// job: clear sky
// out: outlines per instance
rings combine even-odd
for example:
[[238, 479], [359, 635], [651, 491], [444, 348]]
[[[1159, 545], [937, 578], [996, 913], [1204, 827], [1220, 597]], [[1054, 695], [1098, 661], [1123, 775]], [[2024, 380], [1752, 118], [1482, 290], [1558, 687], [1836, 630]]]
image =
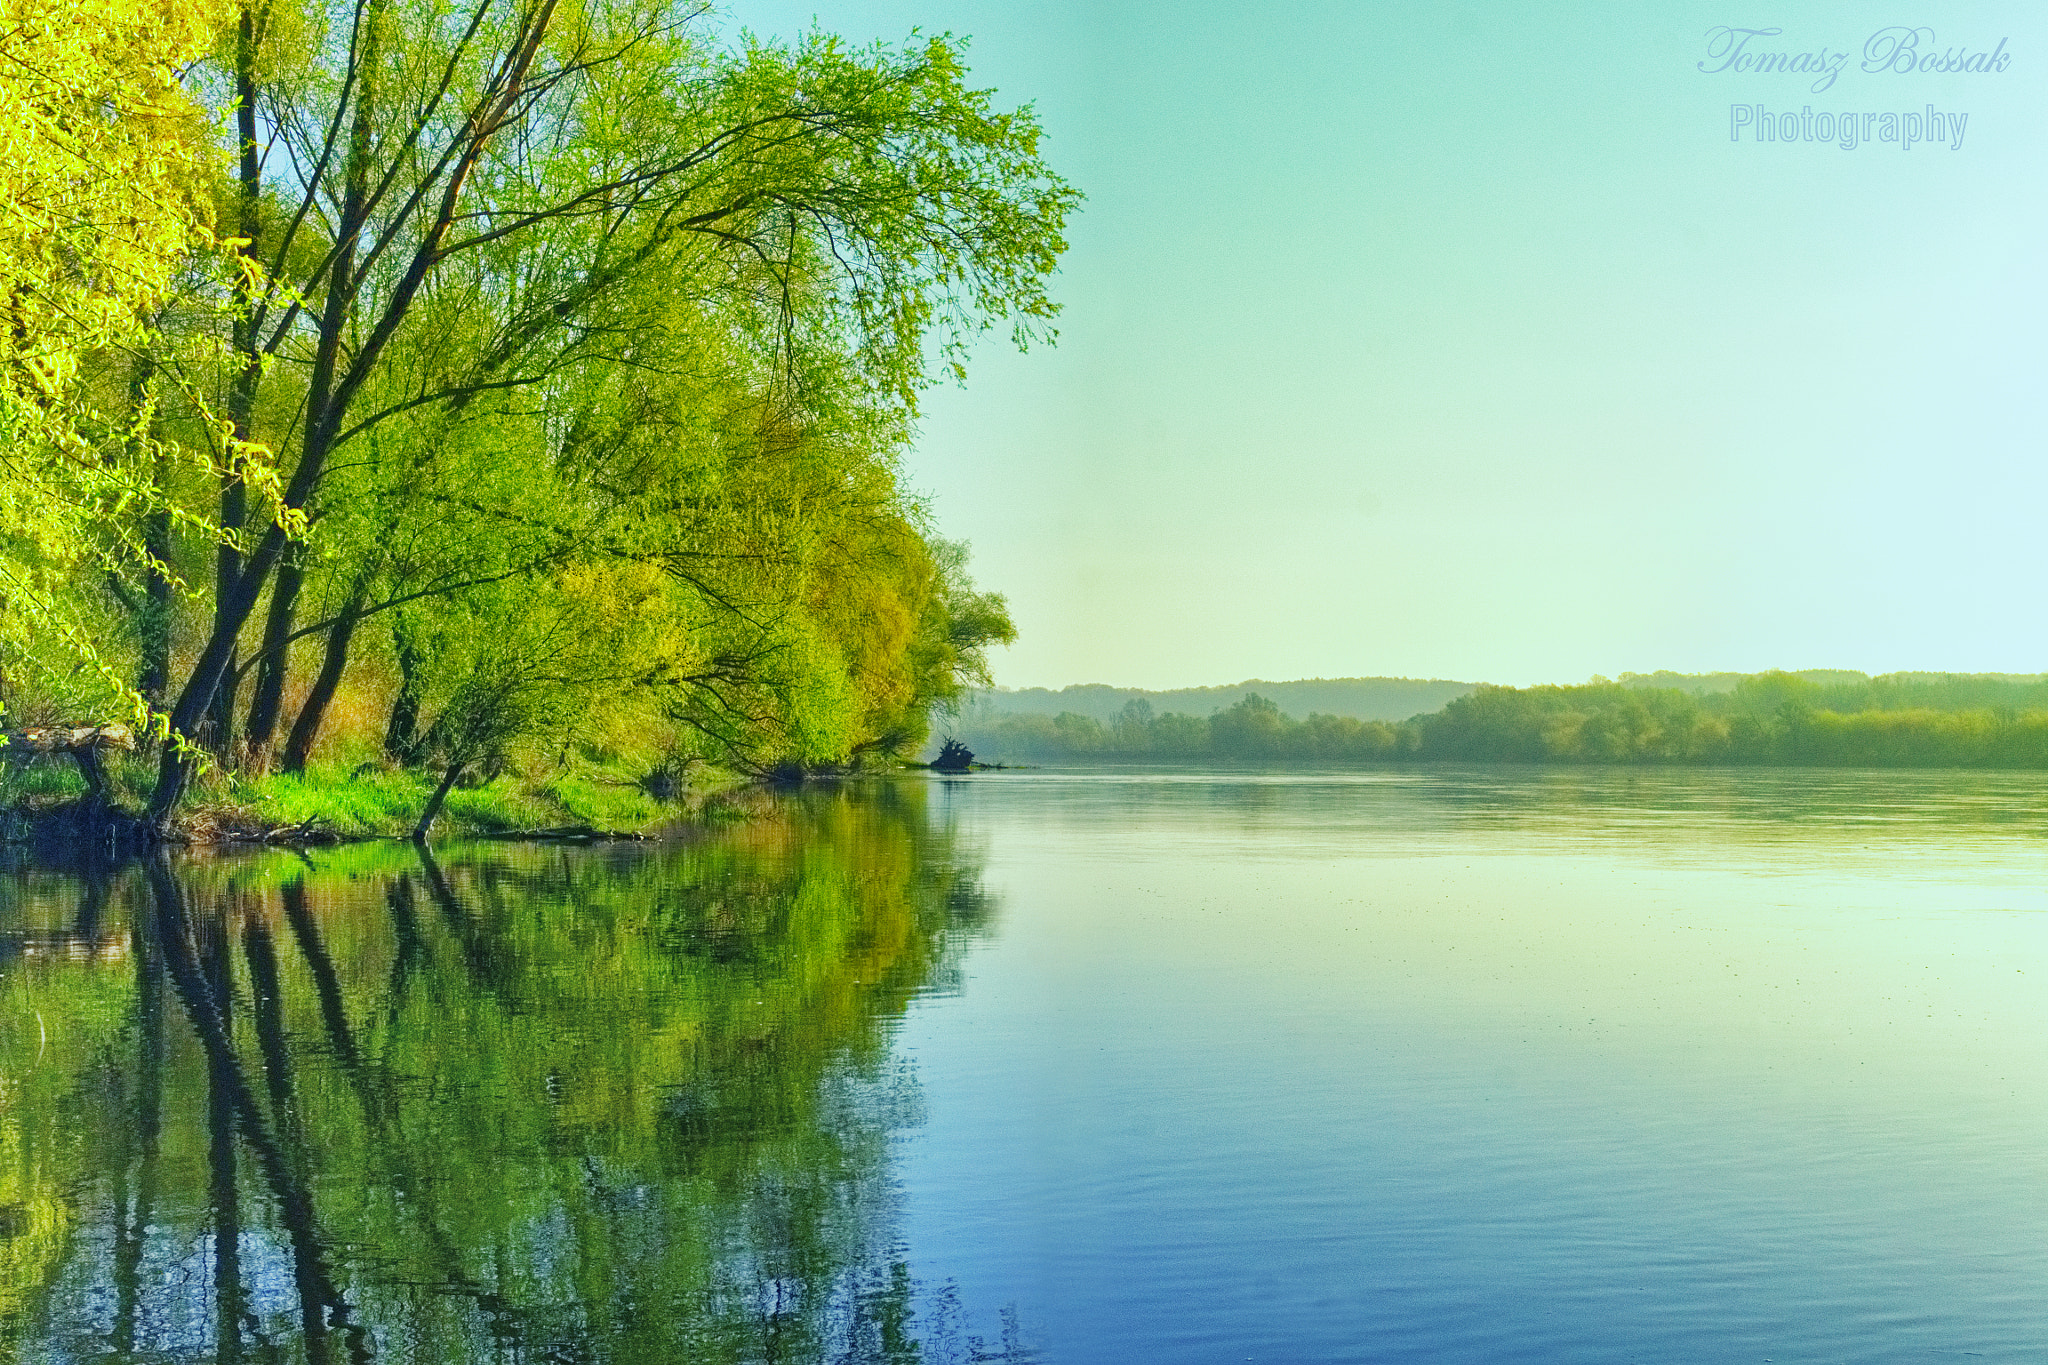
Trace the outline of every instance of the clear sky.
[[[1827, 667], [2031, 672], [2048, 669], [2048, 425], [2048, 6], [2004, 4], [1434, 3], [1275, 4], [824, 0], [730, 6], [733, 22], [784, 35], [815, 21], [852, 39], [902, 39], [913, 27], [969, 35], [973, 75], [1007, 104], [1036, 103], [1051, 164], [1087, 194], [1058, 283], [1060, 344], [1019, 357], [990, 340], [962, 388], [934, 392], [909, 470], [949, 535], [973, 541], [977, 579], [1009, 596], [1021, 638], [995, 660], [1001, 684], [1179, 686], [1261, 678], [1402, 674], [1528, 684], [1634, 671]], [[1783, 113], [1941, 116], [1941, 142], [1817, 142], [1730, 138], [1736, 104]], [[2003, 71], [1863, 71], [1891, 23], [1916, 29], [1919, 53], [2004, 51]], [[1847, 54], [1828, 89], [1814, 72], [1708, 71], [1725, 27], [1783, 30], [1749, 39], [1743, 54]]]

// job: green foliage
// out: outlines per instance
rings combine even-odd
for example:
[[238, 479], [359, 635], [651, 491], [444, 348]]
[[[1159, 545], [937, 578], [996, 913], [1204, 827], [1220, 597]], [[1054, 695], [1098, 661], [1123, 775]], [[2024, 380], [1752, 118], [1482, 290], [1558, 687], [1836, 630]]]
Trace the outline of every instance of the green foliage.
[[1810, 677], [1774, 672], [1739, 677], [1721, 691], [1646, 686], [1635, 677], [1576, 686], [1480, 687], [1436, 712], [1396, 726], [1320, 714], [1298, 722], [1256, 693], [1203, 719], [1174, 713], [1153, 717], [1149, 703], [1134, 698], [1110, 726], [1072, 711], [1055, 716], [1012, 715], [982, 722], [963, 736], [987, 760], [1262, 761], [1296, 763], [1354, 763], [1402, 760], [1474, 762], [1776, 764], [1846, 767], [2048, 768], [2048, 686], [2042, 679], [1928, 675]]
[[1856, 767], [1972, 767], [2027, 768], [2048, 766], [2048, 711], [2040, 682], [1960, 677], [1921, 679], [1898, 677], [1823, 683], [1779, 671], [1742, 678], [1731, 691], [1708, 694], [1604, 682], [1577, 687], [1485, 688], [1418, 722], [1418, 754], [1435, 758], [1566, 762], [1784, 764]]
[[[989, 911], [974, 862], [928, 822], [915, 790], [864, 800], [823, 794], [713, 839], [586, 851], [471, 845], [428, 859], [406, 844], [181, 860], [65, 878], [38, 871], [0, 873], [13, 947], [0, 998], [0, 1195], [12, 1235], [0, 1242], [0, 1340], [76, 1358], [141, 1354], [165, 1321], [242, 1333], [249, 1358], [472, 1360], [900, 1362], [999, 1359], [911, 1314], [914, 1286], [890, 1265], [889, 1143], [914, 1112], [915, 1094], [889, 1063], [888, 1035], [913, 997], [944, 978]], [[227, 1264], [202, 1247], [261, 1248]]]
[[1230, 685], [1153, 691], [1096, 684], [1077, 684], [1058, 689], [1034, 688], [985, 690], [968, 699], [966, 715], [972, 720], [1009, 714], [1040, 714], [1050, 717], [1067, 710], [1112, 724], [1128, 702], [1141, 701], [1155, 714], [1173, 712], [1203, 717], [1255, 693], [1275, 702], [1285, 714], [1296, 717], [1317, 713], [1393, 723], [1440, 709], [1452, 699], [1473, 691], [1474, 684], [1449, 680], [1375, 677], [1353, 677], [1275, 681], [1253, 679]]
[[1300, 722], [1283, 714], [1275, 703], [1256, 693], [1205, 718], [1171, 712], [1154, 717], [1148, 702], [1133, 698], [1109, 727], [1090, 716], [1065, 711], [1056, 716], [1007, 716], [966, 731], [967, 742], [985, 760], [1054, 760], [1079, 758], [1187, 762], [1206, 760], [1341, 763], [1383, 760], [1413, 752], [1413, 732], [1380, 722], [1317, 713]]
[[[212, 42], [224, 17], [219, 7], [190, 0], [55, 0], [51, 3], [0, 2], [0, 204], [0, 468], [0, 678], [15, 693], [0, 700], [20, 706], [20, 685], [58, 689], [73, 718], [146, 720], [146, 710], [122, 673], [98, 589], [151, 558], [138, 525], [156, 516], [208, 536], [218, 531], [206, 507], [183, 507], [166, 498], [156, 475], [166, 468], [240, 464], [258, 487], [269, 483], [260, 452], [207, 429], [208, 440], [185, 447], [158, 440], [149, 418], [157, 397], [146, 384], [112, 394], [94, 380], [105, 359], [147, 348], [184, 277], [218, 270], [207, 189], [218, 160], [204, 114], [180, 77]], [[176, 378], [164, 376], [161, 389], [178, 392]]]
[[[581, 746], [711, 759], [755, 771], [840, 767], [915, 749], [931, 711], [987, 677], [984, 650], [1014, 634], [1001, 597], [977, 591], [898, 473], [922, 389], [959, 369], [976, 335], [1001, 324], [1020, 346], [1053, 337], [1048, 283], [1077, 194], [1044, 164], [1031, 110], [1004, 111], [968, 82], [963, 45], [949, 37], [856, 48], [816, 31], [784, 43], [724, 34], [705, 13], [634, 0], [565, 0], [509, 9], [480, 0], [310, 0], [230, 12], [112, 10], [108, 44], [79, 46], [71, 18], [43, 33], [63, 88], [0, 92], [103, 161], [89, 178], [25, 157], [18, 179], [70, 214], [24, 245], [0, 235], [0, 281], [20, 283], [12, 341], [79, 412], [113, 413], [27, 442], [12, 427], [0, 494], [0, 700], [71, 722], [89, 718], [112, 693], [147, 696], [179, 743], [164, 746], [150, 814], [164, 824], [195, 778], [195, 743], [244, 776], [362, 746], [374, 724], [393, 760], [454, 773]], [[94, 321], [76, 334], [21, 304], [78, 283], [63, 271], [136, 283], [82, 299]], [[20, 663], [38, 653], [48, 665], [24, 694]], [[168, 69], [212, 48], [178, 88]], [[103, 231], [126, 212], [134, 241]]]

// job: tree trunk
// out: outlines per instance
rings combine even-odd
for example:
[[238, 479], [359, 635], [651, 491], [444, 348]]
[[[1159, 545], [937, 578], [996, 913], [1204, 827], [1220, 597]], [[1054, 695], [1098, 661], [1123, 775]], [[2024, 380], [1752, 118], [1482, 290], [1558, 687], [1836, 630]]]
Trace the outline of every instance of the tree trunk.
[[422, 675], [424, 653], [419, 644], [417, 631], [408, 612], [401, 608], [393, 625], [394, 650], [400, 674], [400, 688], [393, 702], [384, 743], [384, 753], [389, 760], [409, 766], [415, 762], [419, 753], [418, 726], [424, 682]]
[[282, 766], [286, 773], [296, 774], [304, 772], [308, 757], [345, 670], [352, 636], [360, 619], [369, 587], [366, 579], [357, 588], [329, 631], [321, 668], [299, 712], [288, 739]]
[[[303, 410], [304, 437], [299, 461], [284, 492], [284, 506], [302, 511], [311, 500], [349, 401], [339, 390], [350, 387], [351, 377], [336, 373], [358, 285], [354, 271], [356, 242], [365, 222], [363, 207], [368, 185], [368, 105], [359, 102], [333, 259], [330, 265]], [[230, 668], [239, 632], [254, 609], [263, 586], [288, 545], [284, 528], [273, 524], [230, 585], [223, 580], [210, 633], [169, 721], [174, 742], [166, 746], [149, 810], [153, 825], [165, 831], [195, 769], [195, 758], [177, 743], [208, 709]], [[254, 131], [254, 74], [257, 54], [252, 12], [245, 4], [237, 51], [238, 132], [241, 136], [240, 185], [245, 216], [253, 223], [260, 205], [261, 181]], [[261, 366], [253, 315], [245, 307], [237, 313], [234, 338], [237, 351], [247, 357], [230, 396], [230, 420], [237, 417], [237, 403], [246, 401], [251, 414]], [[237, 302], [247, 304], [245, 274], [236, 285]], [[368, 70], [376, 65], [374, 49], [365, 64]], [[253, 252], [253, 241], [239, 250]]]
[[[245, 3], [240, 17], [235, 60], [239, 188], [236, 234], [244, 240], [237, 250], [247, 259], [256, 261], [261, 230], [261, 168], [255, 113], [256, 20], [252, 9]], [[239, 271], [234, 284], [233, 352], [241, 362], [230, 384], [227, 408], [232, 443], [251, 442], [253, 418], [262, 371], [252, 296], [254, 275]], [[238, 534], [247, 522], [248, 489], [242, 477], [240, 452], [231, 443], [221, 473], [220, 524], [226, 535], [217, 549], [215, 630], [219, 631], [237, 593], [246, 568]], [[209, 705], [212, 728], [209, 748], [224, 758], [233, 742], [238, 675], [231, 649]], [[239, 634], [240, 619], [231, 628]]]
[[296, 546], [288, 550], [279, 568], [268, 611], [247, 724], [247, 740], [256, 764], [264, 765], [277, 728], [288, 671], [289, 648], [285, 642], [291, 634], [297, 598], [303, 586], [304, 574], [300, 548]]
[[[364, 336], [353, 328], [360, 287], [356, 255], [370, 206], [374, 74], [379, 70], [383, 3], [371, 4], [342, 194], [325, 271], [326, 292], [317, 317], [298, 429], [303, 433], [300, 456], [281, 498], [284, 508], [303, 512], [319, 485], [327, 460], [342, 436], [349, 407], [441, 260], [467, 185], [497, 133], [512, 117], [559, 1], [542, 0], [517, 26], [516, 44], [496, 63], [486, 81], [488, 102], [475, 106], [456, 136], [459, 154], [428, 178], [439, 185], [439, 203]], [[273, 523], [237, 574], [233, 587], [217, 604], [214, 623], [169, 719], [173, 742], [166, 746], [148, 810], [158, 831], [166, 831], [195, 769], [195, 758], [181, 742], [213, 701], [245, 624], [288, 542], [286, 529]], [[246, 5], [236, 60], [243, 208], [253, 227], [262, 188], [254, 134], [255, 31]], [[231, 405], [246, 396], [250, 415], [261, 370], [253, 314], [237, 315], [237, 349], [249, 359], [236, 378]], [[238, 303], [246, 286], [237, 282]]]
[[235, 712], [240, 680], [233, 650], [227, 656], [226, 666], [208, 708], [203, 742], [217, 759], [226, 761], [235, 737]]
[[424, 841], [448, 794], [467, 766], [467, 762], [454, 762], [448, 766], [441, 780], [429, 800], [411, 836], [416, 840]]
[[170, 742], [165, 745], [149, 808], [150, 820], [160, 833], [168, 830], [172, 812], [181, 800], [196, 766], [196, 757], [182, 745], [209, 707], [232, 659], [239, 627], [253, 609], [251, 587], [259, 588], [275, 557], [272, 541], [281, 549], [285, 538], [283, 530], [273, 527], [243, 576], [225, 611], [217, 610], [214, 627], [169, 717]]

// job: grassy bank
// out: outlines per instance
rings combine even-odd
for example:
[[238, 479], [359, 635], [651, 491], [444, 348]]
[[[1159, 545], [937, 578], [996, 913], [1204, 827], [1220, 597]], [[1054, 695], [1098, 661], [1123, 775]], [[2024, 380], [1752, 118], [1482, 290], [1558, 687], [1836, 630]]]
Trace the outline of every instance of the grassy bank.
[[[302, 775], [275, 774], [251, 780], [216, 771], [201, 779], [180, 820], [181, 833], [193, 840], [254, 839], [293, 830], [299, 838], [359, 839], [410, 835], [433, 791], [434, 776], [409, 770], [313, 765]], [[588, 766], [538, 777], [513, 771], [451, 790], [432, 830], [435, 838], [458, 838], [577, 828], [612, 834], [641, 834], [684, 819], [725, 819], [744, 783], [728, 773], [701, 769], [692, 784], [661, 801], [628, 774]], [[76, 810], [86, 794], [83, 781], [71, 763], [42, 761], [0, 771], [0, 837], [25, 838]], [[114, 810], [133, 814], [141, 809], [153, 768], [126, 758], [109, 765]]]

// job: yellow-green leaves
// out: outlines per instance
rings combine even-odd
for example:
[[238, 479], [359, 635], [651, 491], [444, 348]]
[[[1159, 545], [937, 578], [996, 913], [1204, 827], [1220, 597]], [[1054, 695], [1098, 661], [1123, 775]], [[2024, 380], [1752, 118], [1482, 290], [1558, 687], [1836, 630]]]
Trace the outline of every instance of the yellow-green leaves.
[[0, 0], [0, 234], [0, 301], [8, 326], [0, 332], [0, 394], [14, 423], [31, 422], [60, 403], [84, 351], [130, 339], [206, 231], [203, 184], [216, 152], [204, 116], [179, 86], [179, 69], [206, 49], [217, 17], [213, 6], [189, 0]]
[[133, 462], [112, 456], [136, 445], [120, 422], [96, 416], [80, 383], [80, 365], [92, 353], [133, 342], [208, 233], [204, 184], [216, 153], [206, 118], [180, 87], [180, 69], [207, 48], [216, 12], [198, 0], [0, 0], [0, 643], [85, 670], [120, 692], [89, 617], [63, 595], [72, 578], [106, 552], [108, 533], [150, 495]]

